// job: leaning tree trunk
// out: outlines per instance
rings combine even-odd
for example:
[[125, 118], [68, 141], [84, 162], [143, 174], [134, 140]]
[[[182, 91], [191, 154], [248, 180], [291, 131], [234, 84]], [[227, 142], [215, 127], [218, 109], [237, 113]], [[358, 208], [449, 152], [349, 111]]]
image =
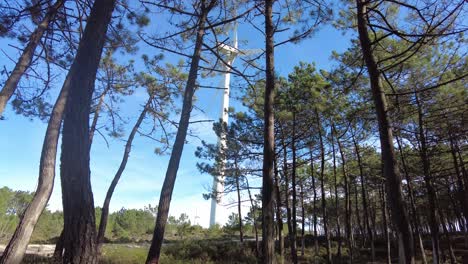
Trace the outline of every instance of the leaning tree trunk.
[[70, 86], [67, 105], [66, 104], [62, 136], [61, 165], [61, 181], [63, 197], [64, 227], [63, 243], [64, 248], [63, 263], [97, 263], [95, 214], [93, 197], [90, 180], [89, 127], [89, 118], [91, 99], [94, 89], [94, 84], [106, 36], [106, 32], [115, 6], [116, 0], [102, 0], [94, 2], [76, 57], [64, 86]]
[[197, 35], [188, 78], [184, 94], [182, 109], [179, 125], [169, 162], [161, 192], [160, 197], [156, 222], [151, 245], [146, 261], [149, 264], [158, 264], [160, 256], [162, 243], [164, 238], [164, 233], [169, 211], [171, 199], [180, 162], [186, 138], [193, 102], [193, 96], [195, 91], [201, 54], [205, 32], [205, 25], [208, 14], [212, 6], [207, 7], [202, 4], [201, 11], [197, 27]]
[[274, 166], [275, 150], [274, 115], [273, 108], [275, 92], [274, 41], [274, 33], [275, 31], [273, 19], [273, 6], [274, 0], [265, 0], [265, 8], [264, 12], [265, 20], [266, 65], [266, 80], [264, 100], [264, 144], [263, 155], [262, 208], [262, 264], [268, 264], [275, 263], [274, 244]]
[[147, 112], [151, 106], [151, 104], [154, 96], [154, 92], [149, 98], [144, 107], [130, 133], [126, 143], [123, 157], [119, 167], [107, 191], [105, 199], [103, 205], [102, 210], [98, 232], [97, 234], [98, 254], [103, 243], [108, 220], [110, 202], [115, 189], [126, 167], [131, 150], [132, 146], [132, 143], [137, 132], [145, 117]]
[[[3, 255], [0, 263], [20, 263], [23, 257], [33, 229], [48, 201], [52, 192], [55, 175], [55, 168], [57, 147], [61, 124], [66, 108], [69, 94], [74, 87], [72, 84], [79, 78], [80, 68], [84, 65], [90, 65], [88, 54], [84, 54], [92, 47], [83, 43], [95, 38], [95, 36], [88, 36], [88, 38], [83, 38], [74, 61], [67, 76], [53, 109], [47, 128], [42, 150], [39, 173], [39, 183], [33, 199], [31, 203], [26, 210], [23, 217]], [[59, 1], [52, 7], [58, 9], [63, 3], [63, 1]], [[100, 62], [98, 57], [96, 65]], [[50, 15], [51, 9], [46, 16]], [[100, 48], [102, 51], [103, 42]]]
[[0, 264], [16, 264], [21, 263], [34, 228], [39, 218], [47, 204], [50, 198], [53, 188], [55, 176], [55, 167], [58, 141], [60, 133], [60, 129], [70, 86], [64, 86], [61, 91], [56, 101], [49, 120], [42, 148], [40, 161], [38, 187], [35, 192], [33, 199], [30, 204], [26, 209], [21, 220], [16, 229], [0, 260]]
[[44, 33], [47, 29], [51, 21], [53, 21], [60, 8], [64, 5], [65, 0], [57, 0], [53, 5], [49, 7], [43, 19], [38, 26], [33, 32], [30, 36], [29, 41], [23, 52], [17, 62], [12, 72], [6, 81], [3, 87], [0, 92], [0, 117], [4, 111], [6, 107], [7, 103], [12, 96], [16, 90], [19, 82], [21, 78], [26, 71], [30, 66], [31, 63], [34, 56], [34, 53]]
[[391, 125], [385, 93], [381, 84], [380, 71], [373, 55], [372, 46], [372, 42], [368, 34], [366, 17], [367, 9], [367, 1], [363, 0], [356, 0], [357, 12], [357, 22], [360, 43], [361, 43], [362, 52], [367, 68], [369, 74], [370, 82], [378, 123], [382, 157], [384, 165], [384, 175], [386, 179], [388, 201], [390, 206], [392, 219], [397, 232], [399, 245], [399, 259], [400, 263], [414, 263], [414, 253], [412, 233], [408, 217], [403, 199], [403, 194], [401, 184], [401, 176], [398, 170], [393, 144], [393, 137]]

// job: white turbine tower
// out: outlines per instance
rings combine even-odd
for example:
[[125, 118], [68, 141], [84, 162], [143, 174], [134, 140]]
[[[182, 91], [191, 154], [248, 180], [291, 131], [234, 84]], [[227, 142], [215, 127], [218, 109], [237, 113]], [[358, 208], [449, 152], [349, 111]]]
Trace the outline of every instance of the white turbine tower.
[[[218, 50], [226, 55], [224, 68], [225, 72], [223, 78], [224, 78], [223, 93], [223, 100], [221, 112], [221, 122], [228, 124], [228, 114], [229, 104], [231, 67], [236, 57], [244, 55], [250, 55], [261, 52], [261, 50], [238, 50], [237, 26], [237, 22], [235, 22], [233, 28], [233, 40], [232, 46], [222, 43], [218, 43]], [[221, 202], [224, 190], [224, 179], [225, 175], [224, 168], [225, 161], [223, 158], [220, 163], [220, 172], [218, 176], [213, 178], [213, 191], [214, 195], [211, 200], [210, 227], [216, 224], [216, 215], [218, 204]], [[222, 130], [218, 139], [218, 144], [220, 152], [226, 149], [226, 135], [223, 130]]]

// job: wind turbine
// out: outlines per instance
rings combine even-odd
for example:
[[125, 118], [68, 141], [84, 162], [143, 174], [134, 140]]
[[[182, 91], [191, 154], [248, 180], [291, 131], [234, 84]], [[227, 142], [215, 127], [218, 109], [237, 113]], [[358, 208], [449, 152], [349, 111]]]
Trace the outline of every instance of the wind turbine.
[[[228, 124], [228, 118], [230, 87], [231, 67], [236, 57], [244, 55], [253, 55], [262, 51], [256, 49], [250, 50], [239, 50], [238, 47], [237, 26], [237, 22], [234, 22], [233, 31], [233, 37], [232, 46], [222, 43], [218, 43], [218, 48], [219, 52], [224, 53], [226, 56], [224, 68], [223, 85], [223, 100], [221, 112], [221, 122]], [[224, 190], [224, 181], [225, 173], [224, 169], [225, 159], [220, 160], [220, 172], [218, 176], [213, 178], [213, 192], [214, 194], [211, 200], [210, 223], [210, 227], [216, 224], [216, 215], [218, 204], [221, 203]], [[226, 136], [225, 131], [222, 130], [218, 139], [218, 145], [220, 153], [226, 149]]]

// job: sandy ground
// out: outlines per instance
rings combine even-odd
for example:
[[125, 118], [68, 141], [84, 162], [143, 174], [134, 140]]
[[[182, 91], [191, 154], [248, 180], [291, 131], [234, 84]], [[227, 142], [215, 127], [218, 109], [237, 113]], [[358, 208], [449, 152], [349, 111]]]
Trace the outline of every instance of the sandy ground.
[[[52, 256], [54, 252], [55, 246], [56, 245], [50, 244], [29, 244], [27, 248], [26, 254], [31, 254], [43, 256]], [[2, 254], [6, 247], [6, 245], [0, 245], [0, 255]]]

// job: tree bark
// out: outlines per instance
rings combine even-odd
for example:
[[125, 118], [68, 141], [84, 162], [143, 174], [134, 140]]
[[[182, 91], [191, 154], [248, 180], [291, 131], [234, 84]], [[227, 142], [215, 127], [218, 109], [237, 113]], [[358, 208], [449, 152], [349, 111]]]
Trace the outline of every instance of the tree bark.
[[274, 251], [274, 167], [275, 145], [274, 122], [274, 113], [273, 109], [275, 93], [274, 39], [273, 4], [275, 0], [265, 0], [265, 33], [266, 55], [266, 80], [264, 100], [264, 138], [263, 161], [262, 202], [262, 216], [263, 222], [262, 231], [262, 263], [267, 264], [276, 263]]
[[338, 187], [337, 176], [336, 159], [336, 155], [334, 139], [334, 135], [335, 131], [333, 129], [331, 132], [332, 158], [333, 158], [333, 169], [334, 183], [335, 203], [336, 211], [337, 231], [337, 235], [338, 243], [337, 254], [338, 262], [341, 262], [341, 246], [342, 248], [341, 231], [340, 221], [339, 206]]
[[51, 21], [53, 21], [60, 8], [64, 5], [65, 0], [57, 0], [53, 5], [49, 7], [43, 19], [38, 26], [29, 37], [29, 41], [26, 47], [25, 47], [12, 72], [6, 81], [3, 87], [0, 92], [0, 116], [2, 116], [8, 102], [16, 90], [19, 82], [21, 78], [28, 68], [29, 68], [34, 56], [34, 53], [38, 45], [49, 25]]
[[381, 84], [380, 73], [372, 51], [372, 43], [368, 34], [366, 18], [367, 8], [367, 2], [363, 0], [356, 0], [357, 12], [358, 31], [363, 55], [369, 75], [371, 88], [378, 121], [382, 158], [384, 166], [384, 176], [386, 180], [388, 200], [390, 204], [392, 219], [397, 232], [399, 244], [399, 262], [410, 264], [414, 263], [414, 253], [412, 233], [407, 213], [405, 209], [401, 184], [401, 176], [398, 170], [393, 144], [393, 137], [391, 125], [385, 93]]
[[277, 163], [277, 158], [275, 157], [274, 167], [275, 169], [275, 180], [276, 202], [276, 216], [278, 232], [279, 248], [280, 259], [281, 263], [284, 263], [284, 247], [283, 228], [283, 224], [281, 208], [282, 206], [281, 201], [280, 182], [278, 174]]
[[184, 146], [188, 128], [193, 102], [193, 97], [196, 87], [196, 83], [203, 44], [203, 40], [205, 33], [205, 25], [208, 13], [213, 6], [215, 1], [211, 1], [207, 7], [203, 1], [197, 28], [197, 35], [188, 78], [184, 95], [181, 115], [175, 141], [173, 147], [161, 192], [160, 197], [156, 222], [151, 245], [146, 261], [147, 264], [158, 264], [161, 251], [161, 247], [163, 242], [165, 228], [167, 220], [173, 191], [182, 153]]
[[118, 169], [107, 191], [105, 199], [103, 204], [99, 227], [97, 235], [98, 250], [98, 254], [101, 247], [104, 242], [105, 233], [107, 225], [108, 219], [110, 202], [116, 187], [126, 167], [130, 154], [132, 147], [132, 143], [137, 132], [142, 123], [145, 118], [147, 112], [151, 106], [151, 103], [154, 97], [153, 93], [149, 98], [144, 107], [131, 131], [129, 135], [125, 146], [124, 153], [122, 160]]
[[429, 225], [431, 232], [432, 247], [433, 263], [436, 264], [440, 263], [441, 253], [439, 237], [439, 220], [437, 219], [436, 196], [435, 190], [433, 184], [432, 177], [430, 173], [430, 161], [428, 157], [427, 150], [427, 145], [425, 133], [424, 128], [422, 108], [418, 96], [415, 92], [415, 99], [417, 108], [418, 118], [418, 125], [419, 143], [420, 149], [419, 154], [422, 162], [423, 172], [426, 189], [428, 195], [429, 209]]
[[239, 225], [239, 236], [241, 244], [244, 241], [243, 236], [243, 225], [242, 221], [241, 204], [242, 200], [241, 202], [240, 184], [239, 179], [240, 175], [238, 174], [238, 170], [237, 159], [235, 159], [235, 168], [236, 174], [235, 176], [236, 188], [238, 203], [238, 207]]
[[352, 137], [354, 145], [357, 158], [360, 176], [361, 185], [362, 207], [363, 205], [365, 223], [365, 227], [367, 231], [367, 234], [370, 240], [371, 248], [371, 259], [373, 263], [375, 260], [375, 252], [374, 239], [373, 232], [372, 232], [369, 220], [369, 216], [367, 198], [367, 194], [365, 180], [364, 178], [363, 165], [360, 153], [359, 145], [358, 145], [354, 135]]
[[400, 155], [401, 162], [405, 177], [407, 183], [408, 195], [410, 199], [410, 204], [412, 212], [414, 228], [417, 238], [416, 242], [419, 246], [423, 263], [426, 264], [427, 260], [422, 239], [421, 235], [422, 231], [422, 226], [420, 221], [419, 214], [416, 208], [415, 202], [412, 185], [412, 181], [410, 177], [409, 178], [409, 173], [407, 167], [404, 154], [402, 149], [400, 140], [397, 134], [395, 137]]
[[[296, 133], [295, 135], [296, 118], [295, 114], [293, 111], [292, 130], [291, 142], [292, 158], [292, 171], [291, 175], [292, 191], [292, 240], [291, 242], [296, 245], [296, 249], [297, 247], [297, 189], [296, 160]], [[292, 256], [296, 258], [296, 262], [293, 263], [297, 263], [297, 249], [296, 252], [296, 256]]]
[[328, 217], [326, 203], [326, 197], [324, 185], [325, 156], [325, 152], [322, 135], [322, 129], [319, 115], [317, 109], [315, 109], [315, 113], [317, 124], [319, 138], [320, 148], [321, 163], [320, 176], [320, 184], [322, 205], [323, 221], [323, 226], [325, 235], [326, 243], [326, 250], [327, 254], [326, 259], [327, 263], [332, 263], [331, 250], [331, 246], [330, 235], [328, 229]]
[[314, 247], [314, 263], [317, 263], [318, 259], [319, 251], [318, 241], [317, 224], [317, 203], [316, 205], [317, 199], [317, 193], [315, 181], [314, 170], [315, 172], [314, 165], [313, 161], [314, 162], [312, 150], [312, 146], [310, 149], [310, 157], [311, 175], [312, 179], [313, 199], [313, 217]]
[[[346, 168], [346, 159], [344, 153], [343, 148], [338, 137], [336, 140], [338, 145], [338, 148], [342, 162], [342, 170], [344, 182], [345, 206], [345, 226], [346, 238], [348, 249], [349, 254], [349, 259], [352, 264], [353, 260], [353, 247], [354, 241], [352, 229], [352, 218], [351, 220], [352, 210], [350, 192], [350, 187], [348, 175]], [[332, 129], [336, 134], [336, 129], [334, 125], [332, 125]]]
[[97, 263], [95, 216], [93, 196], [91, 189], [89, 161], [89, 119], [91, 99], [93, 93], [96, 74], [99, 64], [105, 40], [107, 28], [110, 22], [115, 5], [115, 0], [101, 0], [94, 3], [75, 59], [64, 86], [69, 86], [68, 101], [66, 105], [62, 136], [61, 165], [61, 181], [63, 197], [64, 227], [64, 250], [63, 263]]

